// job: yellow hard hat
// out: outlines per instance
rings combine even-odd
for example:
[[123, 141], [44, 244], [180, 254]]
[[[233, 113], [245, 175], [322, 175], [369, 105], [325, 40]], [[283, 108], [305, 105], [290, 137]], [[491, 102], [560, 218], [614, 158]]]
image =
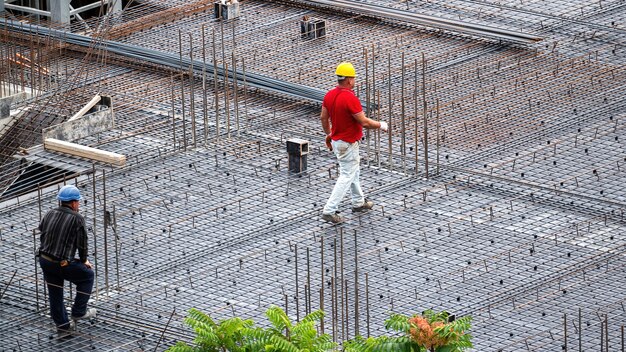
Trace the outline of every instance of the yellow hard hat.
[[346, 77], [356, 77], [356, 72], [354, 66], [349, 62], [341, 62], [337, 67], [335, 72], [337, 76]]

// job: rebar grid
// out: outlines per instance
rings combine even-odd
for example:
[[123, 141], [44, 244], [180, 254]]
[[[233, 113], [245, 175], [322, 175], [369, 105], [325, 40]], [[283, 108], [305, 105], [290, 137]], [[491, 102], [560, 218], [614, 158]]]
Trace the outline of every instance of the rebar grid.
[[[356, 335], [379, 335], [388, 311], [411, 313], [433, 308], [473, 316], [476, 351], [553, 350], [578, 344], [578, 307], [584, 323], [580, 341], [585, 350], [598, 350], [600, 323], [608, 316], [611, 347], [619, 346], [619, 327], [624, 320], [623, 162], [623, 67], [614, 64], [623, 58], [603, 38], [534, 50], [460, 38], [395, 24], [258, 2], [245, 2], [243, 18], [223, 25], [208, 13], [178, 2], [166, 2], [162, 8], [187, 7], [194, 15], [125, 35], [118, 40], [164, 51], [189, 55], [213, 63], [211, 43], [215, 31], [217, 65], [227, 63], [254, 72], [322, 89], [332, 87], [332, 68], [341, 59], [353, 60], [360, 68], [358, 95], [377, 104], [369, 116], [392, 122], [392, 139], [373, 133], [362, 144], [362, 178], [366, 193], [377, 202], [376, 210], [361, 216], [348, 214], [348, 223], [338, 228], [319, 222], [319, 212], [338, 174], [332, 155], [323, 148], [317, 107], [249, 89], [198, 75], [191, 80], [186, 66], [179, 73], [118, 57], [91, 63], [70, 50], [58, 51], [57, 65], [68, 67], [63, 99], [24, 102], [23, 107], [45, 111], [44, 116], [64, 119], [98, 92], [113, 97], [117, 129], [81, 139], [80, 143], [128, 155], [128, 166], [119, 169], [31, 149], [31, 160], [53, 159], [63, 171], [73, 170], [82, 175], [64, 181], [78, 184], [86, 199], [80, 211], [87, 217], [97, 277], [94, 303], [100, 314], [94, 326], [79, 325], [79, 336], [70, 342], [52, 339], [40, 272], [31, 258], [37, 243], [35, 229], [42, 213], [54, 206], [58, 181], [2, 204], [0, 233], [2, 292], [0, 332], [19, 336], [7, 344], [23, 350], [62, 348], [109, 350], [148, 350], [173, 344], [176, 339], [190, 339], [190, 332], [180, 323], [187, 309], [194, 306], [221, 318], [237, 315], [260, 318], [269, 304], [282, 305], [294, 319], [313, 309], [325, 308], [325, 328], [337, 341]], [[288, 174], [283, 143], [292, 136], [311, 140], [307, 173]], [[328, 38], [301, 42], [296, 22], [304, 13], [330, 19]], [[131, 23], [158, 12], [146, 5], [127, 10], [119, 21]], [[430, 178], [425, 178], [423, 110], [429, 127]], [[26, 39], [20, 46], [8, 44], [4, 53], [27, 52], [31, 46]], [[13, 175], [24, 167], [11, 161], [1, 175]], [[78, 69], [89, 71], [91, 79], [69, 74]], [[332, 55], [343, 42], [347, 57]], [[516, 16], [506, 15], [501, 21], [515, 24]], [[522, 10], [535, 12], [534, 3], [525, 3]], [[566, 3], [556, 2], [549, 5], [566, 11]], [[606, 18], [595, 4], [590, 4], [598, 17]], [[469, 12], [482, 8], [466, 1]], [[13, 67], [12, 82], [22, 74]], [[203, 49], [201, 36], [203, 26], [207, 41]], [[28, 128], [20, 128], [20, 135], [30, 136]], [[564, 337], [563, 313], [569, 335]]]

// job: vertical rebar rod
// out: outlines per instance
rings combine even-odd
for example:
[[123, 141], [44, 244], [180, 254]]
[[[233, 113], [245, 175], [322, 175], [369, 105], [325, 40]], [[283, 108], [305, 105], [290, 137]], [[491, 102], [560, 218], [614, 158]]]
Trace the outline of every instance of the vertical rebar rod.
[[427, 112], [426, 89], [426, 62], [424, 53], [422, 51], [422, 88], [423, 110], [424, 136], [424, 151], [425, 173], [425, 177], [428, 178], [429, 176], [429, 171], [428, 160], [429, 162], [428, 153], [428, 131]]
[[366, 322], [367, 338], [369, 338], [371, 334], [370, 329], [370, 319], [369, 290], [369, 275], [367, 271], [365, 274], [365, 289], [366, 309]]
[[[380, 154], [381, 156], [381, 132], [379, 128], [378, 130], [376, 130], [377, 141], [376, 146], [376, 152], [377, 166], [380, 170], [381, 164], [381, 159]], [[377, 120], [380, 121], [381, 115], [381, 110], [380, 103], [381, 99], [380, 94], [380, 89], [379, 91], [378, 89], [376, 98], [377, 112]]]
[[181, 91], [181, 109], [182, 113], [183, 135], [183, 150], [187, 150], [186, 122], [185, 109], [185, 102], [184, 79], [184, 70], [183, 65], [182, 36], [182, 32], [179, 28], [179, 47], [180, 65], [180, 69], [181, 75], [180, 73]]
[[605, 351], [608, 352], [609, 352], [609, 342], [608, 323], [608, 314], [605, 314], [604, 327], [605, 327], [604, 331], [605, 335]]
[[344, 290], [345, 306], [345, 335], [343, 336], [343, 340], [345, 341], [349, 340], [350, 336], [349, 331], [349, 317], [348, 319], [349, 313], [349, 290], [348, 292], [349, 284], [348, 279], [345, 279], [343, 286], [344, 287], [343, 292]]
[[120, 277], [119, 260], [121, 249], [121, 244], [117, 243], [119, 242], [119, 238], [117, 229], [116, 212], [116, 208], [114, 203], [112, 213], [113, 213], [112, 217], [112, 221], [113, 221], [112, 227], [114, 234], [115, 255], [116, 255], [115, 261], [116, 269], [116, 278], [117, 290], [119, 291], [121, 287], [120, 284]]
[[625, 346], [624, 345], [624, 325], [622, 325], [622, 352], [625, 352], [624, 349]]
[[567, 323], [567, 316], [564, 312], [563, 319], [564, 338], [564, 345], [563, 350], [567, 352], [568, 346], [568, 342]]
[[108, 260], [108, 243], [107, 230], [108, 224], [106, 220], [107, 205], [106, 200], [107, 202], [106, 193], [106, 170], [103, 169], [102, 171], [103, 181], [102, 179], [103, 191], [103, 212], [104, 218], [103, 225], [104, 223], [103, 229], [104, 251], [105, 276], [105, 286], [108, 297], [109, 294], [109, 283]]
[[388, 149], [389, 156], [388, 154], [389, 170], [392, 171], [393, 169], [393, 158], [392, 151], [393, 153], [392, 142], [392, 124], [393, 126], [392, 117], [392, 95], [391, 91], [392, 87], [391, 66], [391, 54], [389, 51], [388, 56], [388, 107], [387, 105], [389, 115], [388, 128], [388, 145], [389, 151]]
[[[247, 131], [249, 127], [248, 106], [248, 91], [246, 74], [246, 70], [245, 61], [243, 57], [242, 59], [242, 69], [244, 88], [244, 110], [246, 122], [246, 131]], [[309, 308], [311, 302], [309, 300]]]
[[338, 340], [337, 327], [337, 323], [336, 292], [336, 278], [333, 276], [331, 276], [331, 316], [332, 320], [331, 324], [332, 330], [333, 342], [337, 342]]
[[237, 136], [240, 136], [239, 111], [238, 87], [237, 80], [237, 69], [236, 46], [235, 22], [232, 25], [232, 37], [233, 41], [232, 56], [232, 61], [233, 83], [234, 100], [235, 118], [235, 125], [237, 132]]
[[220, 42], [221, 46], [222, 58], [223, 76], [224, 82], [224, 93], [225, 113], [226, 119], [227, 139], [231, 139], [230, 118], [230, 107], [229, 96], [228, 73], [228, 64], [225, 58], [224, 21], [220, 21], [220, 32], [221, 38]]
[[401, 153], [403, 173], [407, 174], [406, 173], [406, 141], [405, 110], [405, 55], [404, 50], [401, 54], [401, 97], [400, 102], [401, 100]]
[[436, 104], [436, 175], [439, 175], [440, 169], [439, 165], [440, 161], [440, 118], [439, 111], [440, 113], [439, 106], [439, 100], [437, 97]]
[[[35, 277], [36, 299], [36, 303], [37, 311], [41, 310], [40, 309], [39, 300], [39, 290], [38, 269], [38, 259], [37, 261], [38, 256], [34, 256], [34, 269]], [[36, 228], [32, 230], [33, 238], [33, 253], [37, 253]]]
[[95, 284], [96, 292], [96, 299], [100, 298], [99, 297], [98, 281], [99, 273], [98, 259], [97, 234], [97, 218], [96, 195], [96, 172], [95, 165], [96, 164], [92, 163], [92, 200], [93, 206], [92, 225], [94, 249], [93, 248], [95, 270], [94, 271], [96, 286]]
[[296, 321], [299, 322], [300, 320], [299, 298], [299, 284], [298, 263], [298, 250], [297, 245], [296, 243], [294, 248], [295, 270], [295, 287], [296, 295], [295, 299], [296, 307]]
[[307, 255], [307, 286], [308, 288], [306, 297], [307, 307], [306, 315], [311, 313], [311, 281], [310, 260], [310, 250], [308, 246], [306, 251]]
[[346, 336], [348, 313], [345, 308], [346, 306], [344, 298], [346, 295], [344, 281], [345, 283], [344, 268], [344, 250], [343, 227], [340, 230], [340, 269], [341, 281], [340, 280], [341, 291], [341, 336], [343, 340], [347, 340]]
[[305, 292], [304, 291], [305, 297], [305, 316], [309, 314], [310, 312], [310, 308], [308, 304], [310, 296], [310, 292], [309, 287], [305, 284], [304, 288]]
[[171, 88], [171, 98], [172, 118], [172, 127], [173, 143], [175, 150], [176, 148], [176, 130], [175, 113], [176, 115], [175, 108], [175, 99], [174, 86], [174, 82], [173, 73], [170, 78]]
[[207, 98], [206, 75], [206, 47], [205, 28], [205, 24], [203, 23], [201, 28], [202, 32], [202, 59], [203, 63], [202, 70], [202, 87], [203, 109], [203, 114], [204, 136], [203, 134], [205, 148], [207, 147], [208, 139], [208, 123]]
[[[337, 239], [336, 236], [333, 240], [334, 265], [333, 272], [334, 270], [334, 281], [332, 282], [333, 300], [333, 308], [335, 313], [334, 315], [336, 318], [339, 314], [338, 311], [338, 307], [337, 300], [338, 302], [337, 293], [337, 287], [338, 269], [339, 263], [337, 251]], [[338, 330], [338, 327], [335, 327], [335, 330]], [[336, 321], [334, 325], [337, 325]]]
[[[376, 91], [375, 68], [375, 47], [373, 43], [371, 53], [372, 60], [371, 65], [372, 65], [371, 80], [372, 100], [376, 100]], [[380, 149], [379, 151], [380, 143], [380, 130], [378, 129], [374, 131], [374, 135], [375, 139], [374, 138], [375, 157], [377, 161], [378, 166], [380, 169]], [[377, 112], [377, 121], [380, 121], [380, 102], [378, 101], [375, 105]]]
[[601, 321], [600, 330], [600, 351], [603, 352], [604, 350], [604, 321]]
[[[320, 287], [319, 293], [320, 301], [320, 308], [323, 312], [324, 310], [324, 291], [323, 286], [324, 288], [323, 284], [321, 289]], [[325, 330], [324, 317], [323, 317], [320, 322], [320, 333], [323, 335]]]
[[217, 70], [218, 72], [218, 67], [216, 59], [216, 37], [215, 28], [213, 28], [212, 35], [212, 48], [214, 80], [214, 85], [215, 115], [216, 141], [220, 142], [219, 141], [220, 137], [220, 126], [219, 121], [220, 123], [219, 112], [219, 100], [218, 81], [218, 77]]
[[230, 96], [229, 85], [228, 74], [229, 66], [227, 62], [224, 62], [224, 75], [223, 79], [224, 89], [224, 100], [226, 116], [226, 125], [227, 139], [231, 139], [231, 132], [230, 109]]
[[[369, 67], [368, 52], [367, 47], [364, 47], [363, 53], [364, 51], [365, 75], [365, 80], [366, 102], [366, 108], [365, 106], [366, 116], [371, 119], [370, 112], [370, 95], [369, 72]], [[367, 165], [370, 166], [370, 130], [366, 128], [366, 155]]]
[[195, 81], [193, 67], [193, 41], [191, 33], [188, 33], [190, 46], [189, 51], [190, 60], [189, 71], [190, 96], [190, 113], [192, 133], [193, 145], [194, 149], [197, 148], [197, 138], [195, 108]]
[[355, 273], [354, 282], [354, 326], [355, 336], [360, 336], [359, 325], [359, 288], [358, 283], [359, 285], [358, 270], [358, 250], [357, 231], [355, 228], [354, 233], [354, 258], [355, 264], [354, 275]]
[[582, 352], [582, 310], [580, 307], [578, 310], [578, 340], [579, 352]]
[[418, 100], [417, 95], [418, 87], [417, 89], [418, 79], [418, 60], [416, 57], [415, 61], [415, 65], [414, 69], [415, 73], [414, 88], [414, 143], [415, 172], [417, 176], [419, 172], [419, 167], [418, 160], [419, 162], [418, 151], [419, 142], [418, 123]]
[[233, 92], [235, 120], [235, 128], [237, 131], [237, 136], [240, 136], [239, 112], [238, 86], [237, 83], [237, 74], [236, 57], [234, 51], [232, 54], [232, 61], [233, 83]]
[[[324, 240], [323, 236], [320, 236], [321, 250], [321, 278], [320, 299], [320, 309], [325, 312], [324, 301], [324, 287], [325, 283], [324, 276]], [[320, 324], [320, 330], [323, 335], [324, 332], [324, 318], [322, 318]]]
[[41, 195], [42, 191], [41, 186], [38, 182], [37, 194], [38, 196], [38, 216], [39, 222], [37, 223], [41, 223], [42, 217], [42, 204]]

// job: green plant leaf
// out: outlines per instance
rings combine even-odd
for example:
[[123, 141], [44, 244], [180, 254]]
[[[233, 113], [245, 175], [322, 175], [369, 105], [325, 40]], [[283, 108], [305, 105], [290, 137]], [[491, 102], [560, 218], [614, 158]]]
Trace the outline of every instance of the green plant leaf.
[[409, 321], [409, 317], [399, 314], [392, 314], [385, 322], [385, 329], [392, 330], [398, 332], [404, 333], [408, 333], [411, 327]]
[[291, 329], [292, 325], [290, 320], [285, 312], [279, 307], [273, 305], [267, 309], [266, 314], [269, 320], [272, 325], [276, 330], [281, 331], [287, 329]]

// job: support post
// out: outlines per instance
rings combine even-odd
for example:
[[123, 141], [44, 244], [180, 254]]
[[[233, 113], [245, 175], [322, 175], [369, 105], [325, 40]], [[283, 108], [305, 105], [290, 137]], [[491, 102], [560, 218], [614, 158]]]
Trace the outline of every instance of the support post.
[[112, 0], [109, 2], [110, 10], [108, 10], [112, 13], [117, 13], [122, 12], [123, 8], [122, 7], [122, 0]]
[[57, 0], [55, 1], [49, 1], [49, 5], [51, 14], [52, 21], [64, 24], [70, 24], [70, 0]]

